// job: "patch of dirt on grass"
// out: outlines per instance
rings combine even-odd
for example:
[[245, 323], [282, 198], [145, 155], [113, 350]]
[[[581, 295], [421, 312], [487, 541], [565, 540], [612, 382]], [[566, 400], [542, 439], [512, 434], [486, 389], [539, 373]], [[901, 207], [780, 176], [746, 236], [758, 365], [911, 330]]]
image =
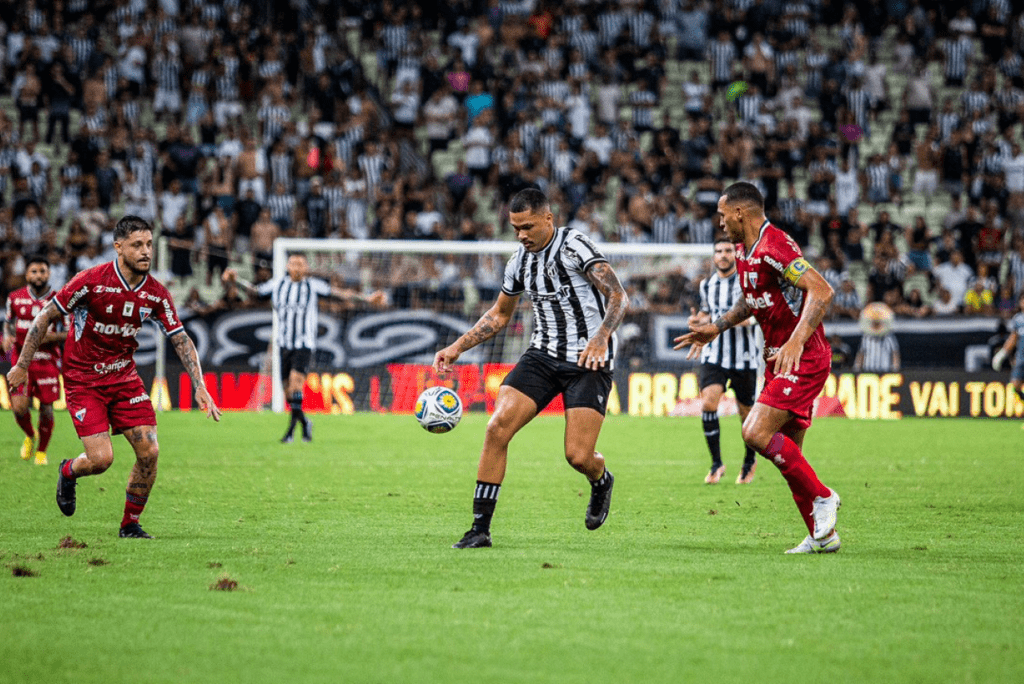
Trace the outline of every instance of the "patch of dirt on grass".
[[88, 545], [84, 542], [76, 540], [69, 535], [64, 537], [58, 544], [57, 548], [69, 548], [76, 549], [87, 548]]

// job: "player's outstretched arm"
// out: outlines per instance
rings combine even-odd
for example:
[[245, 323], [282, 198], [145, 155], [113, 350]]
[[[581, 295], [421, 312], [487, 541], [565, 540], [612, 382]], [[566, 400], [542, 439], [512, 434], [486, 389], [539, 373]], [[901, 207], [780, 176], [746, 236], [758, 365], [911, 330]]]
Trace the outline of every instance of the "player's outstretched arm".
[[195, 397], [198, 404], [210, 418], [219, 421], [221, 412], [214, 402], [205, 385], [196, 348], [187, 334], [183, 330], [171, 337], [172, 343], [177, 354], [190, 378], [195, 389]]
[[17, 364], [11, 368], [7, 375], [9, 388], [19, 387], [27, 381], [28, 368], [46, 333], [52, 324], [60, 320], [63, 315], [54, 302], [50, 301], [36, 317], [31, 324], [26, 336]]
[[258, 297], [259, 293], [253, 284], [243, 279], [238, 278], [236, 269], [228, 268], [222, 272], [222, 281], [225, 283], [236, 283], [239, 288], [251, 297]]
[[696, 358], [703, 346], [709, 343], [725, 330], [742, 324], [749, 319], [752, 313], [744, 298], [739, 298], [731, 309], [713, 322], [693, 325], [690, 332], [674, 339], [675, 345], [672, 349], [679, 350], [687, 346], [692, 347], [687, 355], [688, 359]]
[[584, 274], [605, 298], [607, 310], [601, 325], [595, 335], [589, 339], [585, 348], [579, 356], [577, 365], [592, 370], [597, 370], [605, 365], [608, 345], [612, 334], [620, 325], [628, 309], [628, 297], [615, 272], [607, 262], [598, 262], [589, 268]]
[[493, 337], [508, 324], [514, 312], [519, 296], [512, 297], [502, 292], [495, 303], [477, 322], [474, 326], [451, 345], [437, 352], [434, 358], [433, 367], [434, 372], [439, 374], [446, 373], [452, 366], [462, 353]]
[[777, 374], [786, 374], [794, 370], [799, 370], [799, 360], [807, 341], [822, 322], [830, 306], [834, 293], [832, 288], [819, 273], [803, 259], [799, 257], [785, 269], [784, 277], [797, 287], [806, 293], [805, 302], [799, 319], [789, 339], [776, 354], [765, 361], [775, 363], [773, 372]]
[[346, 289], [332, 286], [331, 292], [331, 296], [336, 299], [347, 302], [350, 301], [366, 304], [374, 308], [385, 308], [388, 304], [388, 297], [386, 292], [379, 290], [373, 292], [367, 295], [365, 295], [353, 289]]

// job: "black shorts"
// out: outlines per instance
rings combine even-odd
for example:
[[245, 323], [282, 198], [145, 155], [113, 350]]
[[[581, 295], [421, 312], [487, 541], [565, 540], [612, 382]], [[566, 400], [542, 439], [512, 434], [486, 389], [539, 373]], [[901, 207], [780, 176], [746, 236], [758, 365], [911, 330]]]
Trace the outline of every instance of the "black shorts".
[[299, 348], [295, 349], [280, 349], [280, 370], [282, 381], [287, 381], [291, 372], [294, 371], [304, 375], [308, 374], [312, 355], [312, 350], [305, 348]]
[[585, 407], [593, 409], [604, 415], [612, 384], [612, 373], [607, 370], [592, 371], [578, 366], [574, 363], [559, 361], [540, 350], [529, 348], [502, 383], [520, 391], [534, 401], [540, 413], [557, 395], [563, 394], [565, 409]]
[[724, 388], [731, 387], [736, 395], [737, 403], [748, 407], [754, 405], [757, 381], [757, 370], [730, 370], [715, 364], [704, 363], [699, 366], [698, 374], [700, 390], [712, 385], [720, 385]]

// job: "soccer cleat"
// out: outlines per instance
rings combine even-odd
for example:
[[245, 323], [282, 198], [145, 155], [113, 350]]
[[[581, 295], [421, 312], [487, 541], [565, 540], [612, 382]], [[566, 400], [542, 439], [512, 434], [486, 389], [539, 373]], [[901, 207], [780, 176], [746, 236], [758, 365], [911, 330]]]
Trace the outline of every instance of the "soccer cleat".
[[748, 484], [753, 481], [756, 468], [756, 461], [749, 464], [744, 463], [740, 473], [737, 478], [736, 484]]
[[74, 515], [76, 508], [76, 479], [65, 477], [62, 472], [65, 464], [72, 459], [66, 459], [62, 461], [58, 470], [58, 482], [56, 494], [56, 502], [61, 512], [66, 516], [70, 516]]
[[33, 454], [35, 449], [34, 437], [25, 436], [20, 452], [20, 458], [23, 460], [29, 460]]
[[811, 514], [814, 525], [812, 535], [815, 540], [821, 541], [830, 535], [835, 528], [837, 519], [837, 512], [841, 504], [840, 497], [835, 491], [830, 489], [831, 494], [828, 498], [816, 497], [813, 502]]
[[281, 438], [280, 442], [284, 444], [289, 444], [294, 442], [293, 434], [290, 432], [285, 435], [285, 436]]
[[312, 436], [313, 428], [311, 420], [307, 418], [304, 422], [302, 426], [302, 440], [307, 443], [312, 441]]
[[48, 461], [46, 452], [40, 451], [36, 451], [35, 456], [35, 465], [47, 465]]
[[452, 548], [460, 549], [467, 548], [483, 548], [492, 546], [491, 538], [489, 533], [471, 529], [466, 532], [461, 540], [452, 545]]
[[118, 536], [121, 538], [139, 538], [152, 539], [153, 536], [145, 532], [141, 527], [139, 523], [130, 523], [120, 528]]
[[833, 530], [832, 535], [821, 541], [816, 541], [809, 535], [797, 546], [784, 552], [788, 554], [832, 553], [841, 549], [841, 543], [838, 533]]
[[713, 465], [703, 481], [707, 484], [717, 484], [725, 472], [726, 468], [724, 464], [720, 464], [716, 465]]
[[612, 491], [614, 484], [614, 478], [610, 471], [605, 470], [608, 476], [608, 483], [602, 487], [596, 487], [592, 486], [592, 490], [585, 516], [585, 525], [588, 530], [597, 530], [605, 521], [609, 513]]

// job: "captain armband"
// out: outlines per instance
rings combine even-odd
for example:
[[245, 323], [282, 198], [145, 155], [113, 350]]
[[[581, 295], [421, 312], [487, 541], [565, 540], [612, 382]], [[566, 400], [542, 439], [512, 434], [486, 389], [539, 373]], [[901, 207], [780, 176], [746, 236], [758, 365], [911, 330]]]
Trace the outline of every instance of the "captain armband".
[[790, 263], [783, 273], [784, 278], [793, 285], [795, 285], [802, 275], [808, 271], [811, 265], [802, 257], [796, 259]]

